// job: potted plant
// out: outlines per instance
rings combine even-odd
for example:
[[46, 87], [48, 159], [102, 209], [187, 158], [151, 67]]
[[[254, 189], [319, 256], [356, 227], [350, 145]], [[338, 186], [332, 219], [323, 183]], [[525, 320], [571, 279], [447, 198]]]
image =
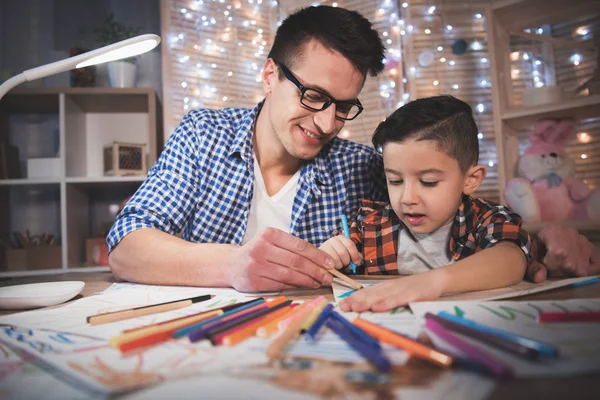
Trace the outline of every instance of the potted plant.
[[[115, 20], [114, 14], [110, 13], [105, 18], [101, 26], [93, 31], [97, 36], [97, 41], [103, 46], [111, 44], [136, 36], [140, 31], [141, 27], [128, 27], [122, 23]], [[108, 70], [109, 80], [112, 87], [131, 87], [135, 86], [136, 72], [136, 57], [132, 57], [126, 59], [115, 61], [108, 63]]]

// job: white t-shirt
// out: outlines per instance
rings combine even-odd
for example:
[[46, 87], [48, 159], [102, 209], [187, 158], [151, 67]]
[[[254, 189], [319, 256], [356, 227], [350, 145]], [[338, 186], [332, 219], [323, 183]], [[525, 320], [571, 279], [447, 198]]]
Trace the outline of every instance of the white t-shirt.
[[260, 168], [258, 162], [254, 156], [254, 173], [255, 177], [253, 198], [251, 203], [248, 223], [242, 245], [251, 240], [258, 232], [267, 227], [272, 227], [277, 228], [286, 232], [290, 232], [292, 211], [293, 202], [296, 194], [300, 174], [300, 170], [296, 172], [288, 182], [277, 193], [272, 196], [268, 196]]
[[439, 228], [435, 231], [429, 234], [416, 234], [411, 232], [405, 228], [400, 231], [398, 243], [398, 270], [401, 275], [410, 275], [424, 272], [450, 264], [453, 260], [452, 256], [448, 249], [448, 245], [451, 233], [452, 224], [450, 223]]

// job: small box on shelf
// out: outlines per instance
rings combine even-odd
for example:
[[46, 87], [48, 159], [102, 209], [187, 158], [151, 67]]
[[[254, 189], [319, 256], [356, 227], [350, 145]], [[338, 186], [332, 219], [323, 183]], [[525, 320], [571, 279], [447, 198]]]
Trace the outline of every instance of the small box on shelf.
[[105, 238], [91, 238], [86, 240], [86, 262], [87, 266], [108, 266], [108, 248]]
[[36, 270], [61, 268], [62, 264], [62, 257], [61, 246], [37, 246], [29, 248], [9, 249], [6, 250], [6, 271], [13, 271]]
[[146, 144], [137, 144], [131, 143], [113, 142], [113, 144], [104, 148], [104, 174], [108, 176], [143, 175], [147, 174], [146, 149]]

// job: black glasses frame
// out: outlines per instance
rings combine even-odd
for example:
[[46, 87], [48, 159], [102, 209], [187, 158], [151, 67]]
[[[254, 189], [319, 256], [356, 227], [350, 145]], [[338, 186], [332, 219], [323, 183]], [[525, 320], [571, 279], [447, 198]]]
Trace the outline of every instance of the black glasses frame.
[[[280, 67], [286, 78], [296, 86], [300, 90], [301, 94], [300, 102], [303, 106], [313, 111], [321, 111], [326, 109], [332, 104], [336, 104], [336, 111], [339, 104], [344, 104], [358, 107], [358, 112], [351, 118], [342, 117], [335, 115], [336, 119], [345, 121], [354, 120], [357, 116], [361, 114], [364, 108], [360, 101], [357, 98], [356, 101], [342, 101], [334, 99], [329, 95], [320, 90], [314, 88], [306, 87], [299, 82], [299, 81], [287, 67], [282, 63], [274, 60], [276, 64]], [[321, 108], [315, 108], [306, 104], [303, 102], [305, 93], [308, 89], [319, 93], [328, 99]]]

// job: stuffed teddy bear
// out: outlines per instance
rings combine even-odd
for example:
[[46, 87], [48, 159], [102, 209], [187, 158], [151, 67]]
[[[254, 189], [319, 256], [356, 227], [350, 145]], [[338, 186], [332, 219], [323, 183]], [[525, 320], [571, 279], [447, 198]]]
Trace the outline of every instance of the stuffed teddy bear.
[[505, 192], [505, 199], [512, 210], [521, 215], [524, 221], [535, 222], [571, 220], [600, 220], [600, 190], [592, 190], [582, 181], [571, 177], [574, 169], [574, 162], [567, 157], [566, 150], [566, 145], [575, 134], [575, 122], [572, 118], [561, 120], [544, 120], [537, 122], [530, 136], [530, 145], [525, 151], [518, 164], [518, 177], [510, 180], [507, 185]]

